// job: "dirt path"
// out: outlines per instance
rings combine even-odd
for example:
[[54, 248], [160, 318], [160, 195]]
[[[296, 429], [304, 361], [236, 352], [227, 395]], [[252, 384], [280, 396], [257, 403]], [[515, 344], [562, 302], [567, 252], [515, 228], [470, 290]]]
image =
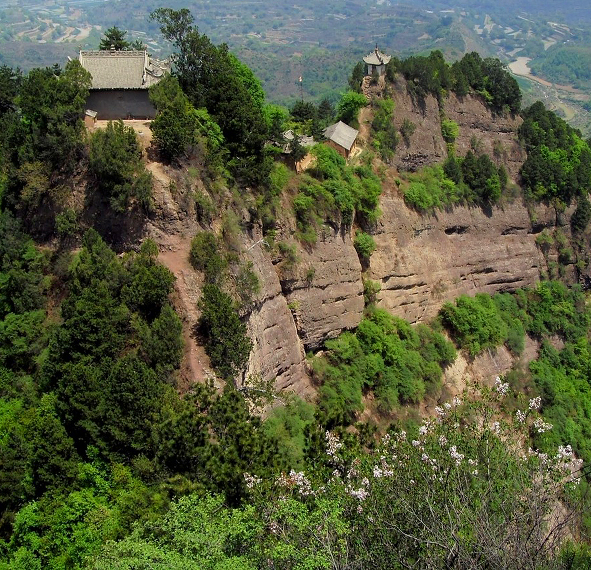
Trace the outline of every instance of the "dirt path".
[[359, 115], [359, 138], [365, 142], [369, 141], [370, 135], [370, 122], [371, 110], [369, 106], [361, 108]]
[[[171, 180], [163, 164], [150, 159], [151, 154], [145, 151], [146, 168], [154, 176], [154, 198], [158, 208], [168, 214], [167, 221], [172, 224], [172, 228], [153, 225], [148, 231], [148, 236], [155, 240], [159, 248], [159, 261], [171, 271], [176, 279], [174, 287], [173, 304], [182, 321], [183, 328], [184, 352], [180, 373], [179, 390], [185, 393], [194, 384], [214, 376], [209, 359], [204, 349], [195, 339], [195, 329], [200, 315], [197, 306], [202, 285], [202, 278], [192, 267], [189, 261], [189, 254], [192, 235], [184, 230], [176, 214], [178, 206], [170, 192]], [[150, 121], [138, 120], [125, 120], [124, 124], [133, 128], [136, 132], [144, 151], [148, 150], [152, 141], [152, 134], [150, 128]], [[97, 121], [95, 128], [104, 128], [109, 121]]]
[[180, 236], [169, 236], [166, 244], [160, 243], [159, 261], [169, 269], [176, 277], [174, 305], [183, 322], [183, 336], [185, 351], [181, 368], [181, 381], [178, 388], [182, 391], [187, 391], [195, 382], [201, 382], [214, 375], [210, 367], [209, 359], [203, 347], [195, 341], [195, 330], [199, 317], [199, 312], [197, 308], [202, 283], [200, 277], [191, 266], [189, 261], [190, 239]]
[[546, 87], [552, 87], [558, 90], [565, 91], [575, 95], [584, 96], [586, 101], [588, 98], [584, 92], [571, 86], [552, 83], [539, 77], [532, 75], [528, 64], [531, 58], [525, 57], [517, 57], [516, 60], [508, 65], [509, 70], [515, 75], [525, 78], [538, 83]]

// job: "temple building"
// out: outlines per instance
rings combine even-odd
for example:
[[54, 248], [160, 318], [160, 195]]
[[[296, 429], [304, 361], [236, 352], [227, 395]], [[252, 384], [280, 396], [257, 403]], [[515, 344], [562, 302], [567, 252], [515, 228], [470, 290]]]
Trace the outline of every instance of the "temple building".
[[170, 62], [157, 60], [149, 57], [147, 51], [129, 51], [102, 50], [98, 51], [81, 51], [79, 56], [80, 64], [92, 75], [92, 82], [86, 108], [95, 112], [98, 120], [136, 119], [151, 119], [155, 117], [156, 111], [148, 96], [148, 88], [158, 82], [166, 73], [170, 72]]

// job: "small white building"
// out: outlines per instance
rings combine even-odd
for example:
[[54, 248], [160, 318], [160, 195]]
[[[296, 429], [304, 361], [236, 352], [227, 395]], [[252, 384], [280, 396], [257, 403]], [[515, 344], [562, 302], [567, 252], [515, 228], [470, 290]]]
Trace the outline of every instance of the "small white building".
[[363, 60], [366, 65], [366, 75], [373, 75], [374, 71], [379, 75], [383, 75], [385, 72], [386, 65], [390, 60], [392, 56], [381, 53], [376, 43], [375, 50], [363, 58]]

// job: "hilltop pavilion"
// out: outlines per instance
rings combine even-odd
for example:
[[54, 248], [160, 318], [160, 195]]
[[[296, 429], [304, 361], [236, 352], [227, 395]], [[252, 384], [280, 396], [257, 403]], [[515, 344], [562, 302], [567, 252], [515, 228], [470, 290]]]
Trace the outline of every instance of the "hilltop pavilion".
[[390, 60], [392, 56], [384, 54], [380, 51], [377, 44], [376, 45], [375, 50], [363, 58], [363, 60], [366, 65], [366, 75], [373, 75], [374, 71], [379, 75], [383, 75], [385, 72], [386, 65]]

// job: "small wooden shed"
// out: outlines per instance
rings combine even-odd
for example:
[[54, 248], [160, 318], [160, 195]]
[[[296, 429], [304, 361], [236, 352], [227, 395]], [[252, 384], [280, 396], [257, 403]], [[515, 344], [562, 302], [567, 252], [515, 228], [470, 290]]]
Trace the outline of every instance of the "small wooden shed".
[[359, 131], [340, 121], [339, 122], [329, 126], [324, 129], [323, 133], [327, 140], [325, 143], [334, 148], [340, 154], [347, 159], [355, 148], [357, 138]]

